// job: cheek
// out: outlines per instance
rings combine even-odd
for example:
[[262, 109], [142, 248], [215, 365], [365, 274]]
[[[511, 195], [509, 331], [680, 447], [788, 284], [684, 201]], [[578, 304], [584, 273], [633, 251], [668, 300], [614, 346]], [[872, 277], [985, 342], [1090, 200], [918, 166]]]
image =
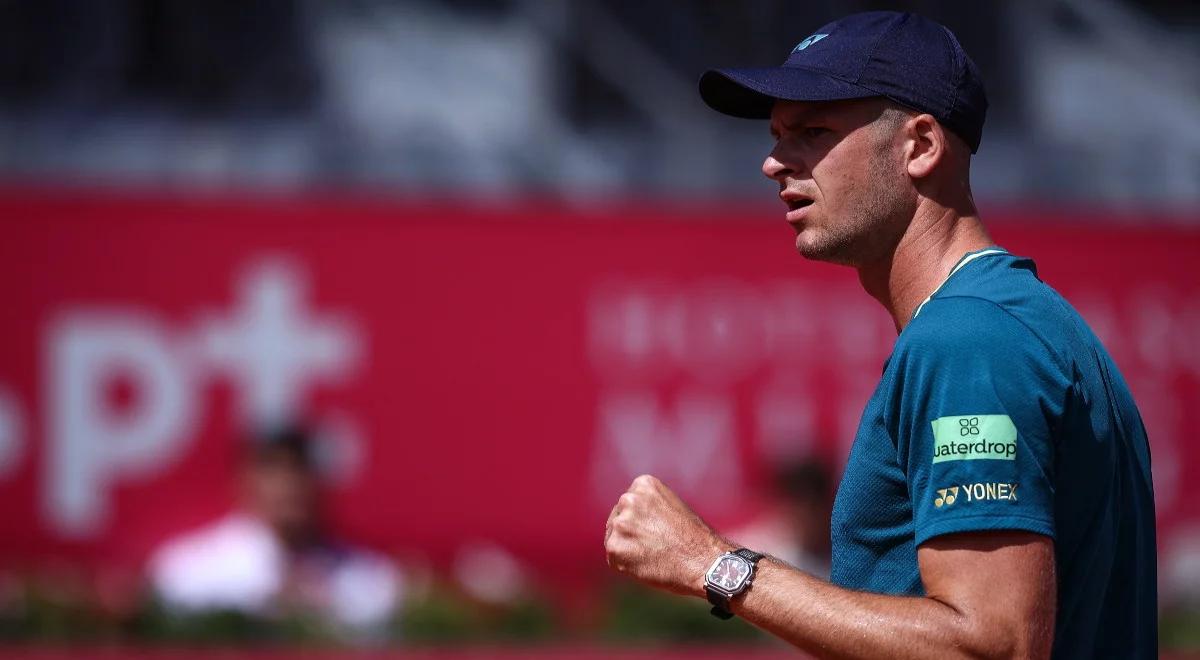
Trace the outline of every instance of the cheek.
[[855, 205], [867, 195], [880, 182], [875, 180], [879, 174], [873, 166], [872, 155], [868, 153], [837, 153], [836, 151], [831, 153], [814, 169], [813, 176], [824, 199], [831, 208], [844, 208]]
[[855, 174], [847, 169], [850, 164], [825, 158], [813, 172], [813, 178], [822, 197], [821, 201], [828, 207], [835, 209], [846, 205], [848, 196], [853, 192]]

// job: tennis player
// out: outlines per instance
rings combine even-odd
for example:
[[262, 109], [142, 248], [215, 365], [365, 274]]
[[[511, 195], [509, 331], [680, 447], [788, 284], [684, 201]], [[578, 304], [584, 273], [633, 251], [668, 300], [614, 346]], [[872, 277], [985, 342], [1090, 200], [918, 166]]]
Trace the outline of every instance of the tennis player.
[[654, 476], [640, 476], [618, 500], [608, 520], [605, 541], [608, 563], [616, 570], [657, 588], [708, 598], [717, 617], [740, 616], [816, 656], [846, 658], [1154, 658], [1157, 654], [1155, 521], [1148, 444], [1142, 421], [1125, 381], [1108, 353], [1075, 310], [1038, 276], [1034, 263], [994, 245], [980, 220], [969, 185], [970, 160], [980, 144], [987, 102], [978, 71], [949, 29], [914, 14], [870, 11], [827, 24], [798, 44], [781, 67], [709, 70], [700, 80], [700, 94], [711, 107], [727, 115], [768, 120], [774, 144], [762, 172], [776, 182], [802, 256], [854, 267], [863, 286], [890, 313], [899, 334], [878, 386], [867, 404], [844, 470], [832, 517], [832, 572], [828, 583], [722, 538]]

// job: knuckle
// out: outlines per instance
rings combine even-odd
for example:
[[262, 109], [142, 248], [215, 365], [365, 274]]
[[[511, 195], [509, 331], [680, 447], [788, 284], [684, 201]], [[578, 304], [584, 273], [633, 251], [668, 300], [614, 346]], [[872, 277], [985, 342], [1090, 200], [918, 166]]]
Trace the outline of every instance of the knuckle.
[[606, 551], [606, 563], [613, 569], [624, 572], [625, 564], [623, 560], [624, 555], [616, 545], [617, 544], [610, 544]]
[[606, 527], [610, 527], [612, 521], [620, 512], [620, 505], [614, 505], [607, 518]]
[[652, 488], [656, 484], [657, 479], [651, 475], [647, 474], [642, 474], [634, 479], [632, 487], [644, 489]]

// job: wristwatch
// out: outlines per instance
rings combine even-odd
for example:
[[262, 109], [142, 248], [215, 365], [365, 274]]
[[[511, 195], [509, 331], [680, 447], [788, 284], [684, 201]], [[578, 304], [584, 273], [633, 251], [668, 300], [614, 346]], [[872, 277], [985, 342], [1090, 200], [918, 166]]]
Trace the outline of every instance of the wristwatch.
[[730, 609], [730, 599], [745, 591], [752, 584], [757, 563], [764, 555], [745, 548], [740, 548], [734, 551], [723, 554], [716, 559], [705, 574], [705, 588], [709, 602], [713, 604], [711, 611], [713, 615], [723, 620], [730, 619], [734, 615]]

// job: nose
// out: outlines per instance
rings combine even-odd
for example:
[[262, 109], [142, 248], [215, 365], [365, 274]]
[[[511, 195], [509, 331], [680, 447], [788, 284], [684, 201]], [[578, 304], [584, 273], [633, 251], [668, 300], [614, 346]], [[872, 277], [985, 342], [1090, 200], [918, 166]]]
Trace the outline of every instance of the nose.
[[762, 172], [767, 178], [778, 181], [794, 172], [794, 170], [783, 162], [780, 158], [778, 153], [779, 151], [778, 146], [768, 154], [763, 163], [762, 168]]

